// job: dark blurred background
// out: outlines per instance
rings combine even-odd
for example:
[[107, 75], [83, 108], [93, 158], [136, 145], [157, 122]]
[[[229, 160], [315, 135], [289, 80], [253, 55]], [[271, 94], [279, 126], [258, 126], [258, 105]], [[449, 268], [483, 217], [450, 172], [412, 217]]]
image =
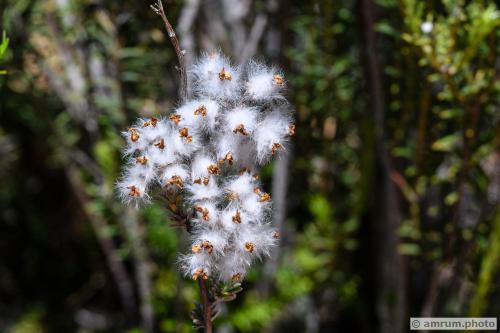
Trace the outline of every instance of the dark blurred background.
[[[283, 68], [289, 84], [288, 97], [296, 110], [297, 132], [290, 153], [262, 171], [262, 179], [274, 198], [274, 222], [284, 235], [272, 258], [252, 271], [236, 301], [225, 303], [222, 314], [215, 322], [216, 332], [407, 332], [410, 316], [494, 316], [500, 313], [500, 15], [497, 2], [485, 0], [344, 0], [326, 1], [280, 0], [188, 0], [167, 2], [165, 7], [191, 63], [201, 51], [219, 47], [237, 63], [255, 56]], [[113, 187], [120, 170], [121, 132], [138, 116], [167, 115], [177, 103], [178, 81], [175, 56], [160, 19], [150, 10], [148, 1], [86, 0], [0, 0], [0, 27], [11, 41], [0, 62], [0, 101], [0, 331], [11, 333], [54, 332], [192, 332], [189, 313], [199, 296], [195, 282], [181, 278], [176, 265], [177, 254], [185, 249], [184, 232], [170, 228], [164, 208], [157, 204], [137, 210], [126, 208], [117, 200]]]

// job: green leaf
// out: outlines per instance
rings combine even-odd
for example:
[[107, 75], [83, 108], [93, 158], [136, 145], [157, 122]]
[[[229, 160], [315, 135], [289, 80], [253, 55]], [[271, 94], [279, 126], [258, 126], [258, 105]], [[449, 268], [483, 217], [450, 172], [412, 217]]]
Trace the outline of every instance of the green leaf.
[[432, 150], [436, 151], [449, 152], [456, 148], [457, 147], [460, 140], [460, 136], [456, 133], [453, 134], [449, 135], [448, 135], [439, 139], [432, 144], [431, 146]]

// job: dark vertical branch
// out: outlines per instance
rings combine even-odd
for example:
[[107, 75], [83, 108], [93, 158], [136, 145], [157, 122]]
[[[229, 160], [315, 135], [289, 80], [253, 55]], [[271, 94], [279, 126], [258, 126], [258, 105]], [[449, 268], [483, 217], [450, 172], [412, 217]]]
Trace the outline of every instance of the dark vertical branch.
[[181, 48], [179, 41], [175, 32], [172, 26], [166, 16], [164, 10], [161, 0], [158, 0], [156, 5], [151, 5], [151, 7], [155, 13], [161, 17], [165, 25], [168, 35], [175, 50], [178, 59], [179, 65], [180, 82], [180, 86], [179, 95], [182, 100], [188, 100], [187, 89], [187, 74], [184, 53]]
[[397, 253], [399, 240], [397, 233], [400, 217], [396, 190], [390, 179], [391, 165], [386, 145], [385, 120], [385, 106], [381, 66], [377, 56], [376, 35], [374, 29], [375, 20], [373, 14], [375, 8], [371, 0], [360, 0], [361, 18], [363, 29], [365, 69], [370, 97], [370, 103], [374, 117], [376, 177], [373, 181], [373, 188], [378, 194], [374, 199], [374, 205], [373, 214], [376, 218], [373, 223], [373, 241], [376, 272], [375, 281], [377, 293], [375, 303], [375, 310], [381, 332], [401, 332], [403, 328], [405, 311], [403, 258]]

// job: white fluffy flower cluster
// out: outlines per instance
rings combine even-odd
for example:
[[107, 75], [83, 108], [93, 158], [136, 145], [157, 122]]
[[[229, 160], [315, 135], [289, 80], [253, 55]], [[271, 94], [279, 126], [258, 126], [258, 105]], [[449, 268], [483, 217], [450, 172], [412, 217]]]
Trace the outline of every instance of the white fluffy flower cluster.
[[181, 196], [183, 208], [188, 212], [192, 242], [191, 253], [182, 257], [181, 262], [183, 272], [194, 279], [211, 277], [220, 280], [241, 281], [253, 261], [266, 255], [278, 237], [278, 233], [271, 228], [269, 223], [270, 195], [260, 189], [257, 173], [258, 166], [264, 164], [279, 150], [283, 149], [289, 137], [294, 134], [293, 120], [282, 92], [285, 84], [282, 73], [253, 61], [242, 67], [235, 67], [224, 57], [216, 52], [202, 57], [191, 71], [195, 98], [184, 103], [167, 118], [140, 119], [124, 135], [128, 144], [124, 152], [129, 161], [118, 186], [121, 196], [126, 203], [149, 202], [149, 194], [153, 185], [159, 185], [168, 195]]

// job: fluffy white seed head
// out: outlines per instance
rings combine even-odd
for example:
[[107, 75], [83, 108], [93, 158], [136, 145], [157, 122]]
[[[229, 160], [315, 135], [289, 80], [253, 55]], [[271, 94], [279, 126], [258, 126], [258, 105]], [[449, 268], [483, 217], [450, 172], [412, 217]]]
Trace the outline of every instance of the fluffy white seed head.
[[198, 253], [192, 253], [188, 255], [182, 256], [180, 259], [181, 268], [184, 274], [188, 277], [192, 278], [193, 280], [202, 279], [206, 280], [211, 276], [212, 270], [212, 263], [213, 259], [208, 254], [204, 252]]
[[245, 172], [240, 175], [237, 175], [234, 179], [228, 180], [225, 186], [225, 190], [228, 194], [233, 200], [242, 199], [249, 195], [254, 195], [254, 187], [256, 186], [254, 178], [249, 172]]
[[235, 250], [248, 260], [261, 259], [265, 256], [269, 256], [271, 248], [276, 244], [276, 240], [274, 237], [274, 231], [265, 225], [255, 225], [246, 227], [242, 232], [235, 234]]
[[193, 204], [194, 215], [197, 223], [197, 227], [201, 228], [206, 227], [212, 228], [219, 219], [220, 214], [215, 203], [209, 200], [205, 200], [203, 201], [197, 202]]
[[[217, 183], [216, 179], [213, 176], [205, 178], [197, 179], [192, 183], [187, 185], [187, 190], [190, 195], [187, 199], [193, 202], [208, 200], [216, 201], [223, 194]], [[197, 181], [200, 180], [200, 182]]]
[[116, 186], [120, 197], [125, 203], [136, 205], [150, 202], [150, 193], [154, 185], [163, 189], [169, 200], [169, 208], [176, 218], [188, 220], [192, 243], [188, 254], [180, 258], [181, 268], [185, 275], [195, 279], [215, 279], [238, 282], [243, 279], [252, 262], [267, 255], [277, 240], [269, 225], [270, 220], [271, 196], [261, 189], [257, 179], [258, 167], [268, 161], [277, 152], [284, 149], [294, 130], [288, 106], [282, 95], [285, 83], [282, 72], [255, 62], [240, 68], [231, 65], [228, 59], [218, 53], [203, 55], [190, 71], [193, 80], [194, 97], [174, 110], [167, 117], [145, 118], [139, 119], [123, 133], [126, 143], [123, 153], [127, 161], [123, 174]]
[[241, 282], [244, 278], [246, 274], [251, 263], [246, 257], [240, 256], [242, 255], [234, 250], [226, 255], [225, 260], [221, 262], [219, 267], [218, 267], [220, 279], [224, 281]]
[[261, 163], [269, 159], [270, 156], [285, 148], [284, 145], [291, 133], [292, 126], [291, 117], [278, 108], [265, 115], [263, 119], [259, 123], [254, 134], [254, 140], [256, 144], [257, 158], [258, 162]]
[[251, 136], [255, 129], [256, 129], [259, 112], [258, 108], [254, 107], [247, 107], [239, 106], [227, 112], [226, 121], [226, 130], [233, 133], [238, 136], [245, 137]]
[[159, 182], [162, 187], [172, 188], [172, 187], [180, 189], [184, 187], [184, 183], [185, 184], [189, 177], [189, 173], [186, 166], [179, 164], [175, 164], [166, 167], [159, 175]]
[[191, 176], [193, 181], [201, 178], [205, 178], [210, 176], [219, 174], [220, 172], [217, 162], [214, 158], [211, 158], [208, 154], [202, 153], [198, 153], [194, 158], [191, 165]]
[[191, 73], [194, 79], [194, 88], [198, 95], [212, 98], [220, 100], [235, 100], [241, 97], [242, 85], [240, 79], [240, 69], [234, 66], [232, 66], [228, 59], [217, 53], [211, 53], [207, 55], [204, 55], [194, 67]]
[[118, 182], [116, 186], [119, 196], [123, 202], [137, 206], [142, 203], [148, 203], [150, 198], [147, 192], [148, 182], [142, 177], [129, 174], [125, 174], [125, 176], [120, 180]]
[[282, 73], [273, 68], [269, 68], [262, 64], [254, 62], [251, 62], [249, 66], [249, 71], [246, 86], [246, 95], [251, 99], [257, 101], [267, 101], [273, 99], [283, 98], [281, 92], [285, 87], [285, 81]]
[[195, 253], [203, 252], [209, 255], [220, 256], [224, 254], [224, 251], [228, 241], [224, 234], [217, 231], [203, 229], [194, 233], [192, 237], [192, 252]]

